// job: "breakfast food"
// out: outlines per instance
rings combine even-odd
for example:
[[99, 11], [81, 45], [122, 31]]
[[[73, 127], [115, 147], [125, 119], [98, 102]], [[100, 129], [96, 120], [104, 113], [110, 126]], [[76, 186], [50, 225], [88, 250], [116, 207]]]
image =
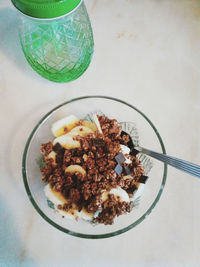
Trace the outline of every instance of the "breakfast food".
[[43, 155], [43, 161], [40, 169], [42, 174], [42, 181], [46, 183], [44, 191], [50, 205], [53, 208], [65, 218], [82, 219], [95, 223], [112, 224], [116, 217], [131, 211], [135, 200], [139, 196], [148, 177], [144, 175], [144, 169], [137, 156], [137, 152], [134, 148], [132, 141], [127, 133], [122, 130], [116, 119], [110, 119], [103, 115], [91, 114], [92, 121], [86, 120], [79, 120], [76, 116], [71, 115], [56, 122], [52, 125], [52, 132], [55, 137], [53, 141], [41, 145], [41, 151]]

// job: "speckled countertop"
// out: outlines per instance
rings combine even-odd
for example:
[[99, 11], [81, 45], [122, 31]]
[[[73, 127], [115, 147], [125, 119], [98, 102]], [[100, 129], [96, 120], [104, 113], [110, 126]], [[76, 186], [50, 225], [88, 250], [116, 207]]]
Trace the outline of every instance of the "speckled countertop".
[[122, 235], [104, 240], [88, 240], [72, 237], [56, 230], [39, 216], [28, 199], [23, 185], [21, 171], [21, 159], [26, 140], [36, 122], [48, 111], [55, 106], [74, 97], [92, 94], [100, 94], [118, 97], [136, 106], [149, 116], [161, 134], [169, 154], [200, 164], [200, 2], [196, 0], [122, 0], [85, 0], [93, 27], [95, 40], [95, 53], [90, 67], [80, 79], [67, 84], [55, 84], [40, 77], [30, 68], [22, 53], [17, 36], [16, 13], [9, 1], [0, 0], [0, 141], [0, 267], [17, 266], [55, 267], [64, 266], [75, 267], [106, 266], [169, 267], [198, 267], [200, 260], [200, 203], [200, 180], [169, 167], [166, 187], [158, 205], [149, 217], [137, 227]]

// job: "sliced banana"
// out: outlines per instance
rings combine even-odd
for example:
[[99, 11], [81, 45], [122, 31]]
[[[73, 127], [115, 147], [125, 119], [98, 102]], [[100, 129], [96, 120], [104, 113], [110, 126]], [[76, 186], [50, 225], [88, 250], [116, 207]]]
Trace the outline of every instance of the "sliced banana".
[[92, 221], [93, 217], [93, 213], [88, 213], [84, 208], [79, 212], [77, 208], [73, 208], [73, 209], [68, 210], [70, 211], [65, 211], [57, 209], [58, 213], [60, 213], [63, 217], [71, 219], [75, 219], [76, 220], [81, 219], [87, 221]]
[[84, 177], [86, 175], [86, 171], [79, 165], [71, 165], [69, 166], [65, 169], [65, 173], [68, 173], [66, 172], [71, 173], [72, 173], [72, 174], [76, 172], [78, 172], [82, 174]]
[[108, 199], [108, 195], [111, 194], [112, 194], [116, 197], [119, 198], [120, 203], [121, 201], [130, 202], [130, 199], [126, 191], [122, 189], [122, 188], [118, 186], [119, 187], [113, 188], [109, 191], [104, 191], [101, 197], [103, 202], [107, 200]]
[[46, 197], [55, 205], [55, 210], [63, 216], [67, 218], [74, 219], [78, 219], [79, 215], [78, 209], [75, 206], [75, 204], [70, 210], [66, 211], [59, 209], [58, 210], [58, 205], [63, 205], [63, 204], [68, 202], [68, 200], [64, 198], [60, 192], [57, 192], [53, 190], [49, 184], [47, 184], [44, 189]]
[[71, 209], [67, 211], [62, 210], [58, 209], [56, 211], [61, 215], [63, 216], [61, 217], [66, 217], [64, 218], [75, 220], [73, 219], [78, 220], [79, 216], [79, 213], [77, 209]]
[[104, 191], [101, 196], [101, 198], [103, 202], [107, 200], [108, 198], [109, 191]]
[[133, 178], [133, 177], [129, 175], [125, 175], [124, 177], [123, 175], [123, 180], [127, 180], [128, 179]]
[[52, 165], [55, 167], [57, 165], [56, 160], [56, 153], [53, 151], [52, 151], [48, 154], [47, 158], [52, 159], [53, 159]]
[[117, 188], [112, 188], [109, 193], [110, 194], [115, 194], [113, 195], [120, 198], [120, 201], [130, 202], [130, 199], [126, 191], [122, 189], [122, 188], [118, 186]]
[[79, 121], [77, 117], [73, 115], [69, 115], [71, 116], [68, 116], [60, 120], [59, 120], [54, 123], [53, 124], [51, 129], [54, 136], [58, 137], [63, 135], [70, 131], [73, 127], [74, 128]]
[[67, 149], [72, 149], [79, 148], [80, 146], [80, 142], [76, 140], [74, 140], [74, 137], [78, 134], [74, 133], [71, 133], [70, 131], [70, 133], [60, 136], [54, 139], [53, 144], [56, 145], [54, 144], [58, 143], [62, 146]]
[[67, 149], [72, 149], [81, 147], [80, 146], [80, 142], [76, 140], [74, 140], [74, 136], [75, 137], [79, 135], [80, 136], [85, 136], [94, 132], [89, 128], [84, 126], [76, 126], [76, 127], [72, 129], [69, 133], [65, 134], [54, 139], [53, 144], [59, 143], [62, 146]]
[[89, 128], [94, 132], [98, 130], [96, 124], [86, 120], [85, 119], [82, 123], [82, 125], [88, 128]]
[[83, 208], [79, 213], [79, 218], [80, 218], [87, 221], [92, 221], [93, 217], [94, 214], [92, 213], [87, 212], [85, 208]]
[[96, 114], [92, 113], [94, 114], [91, 114], [91, 119], [93, 120], [97, 127], [100, 134], [103, 134], [100, 124], [100, 123]]
[[76, 127], [72, 129], [70, 133], [77, 134], [75, 135], [85, 136], [91, 133], [93, 133], [95, 132], [91, 129], [85, 126], [76, 126]]
[[44, 189], [46, 197], [53, 203], [57, 206], [57, 205], [61, 205], [67, 202], [67, 200], [63, 197], [61, 193], [59, 192], [54, 191], [51, 187], [50, 184], [47, 184]]

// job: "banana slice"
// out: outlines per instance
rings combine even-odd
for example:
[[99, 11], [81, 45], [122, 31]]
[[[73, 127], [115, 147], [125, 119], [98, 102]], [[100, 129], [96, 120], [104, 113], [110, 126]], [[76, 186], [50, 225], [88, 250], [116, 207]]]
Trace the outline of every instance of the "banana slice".
[[64, 198], [60, 192], [57, 192], [53, 190], [49, 184], [47, 184], [44, 189], [46, 197], [55, 205], [55, 208], [56, 212], [57, 212], [63, 216], [63, 217], [77, 220], [79, 216], [79, 214], [78, 210], [75, 206], [71, 209], [68, 211], [61, 210], [56, 207], [59, 205], [63, 205], [63, 204], [68, 202], [68, 200]]
[[84, 177], [86, 175], [86, 171], [79, 165], [71, 165], [69, 166], [65, 169], [65, 173], [68, 173], [66, 172], [71, 173], [72, 173], [72, 174], [76, 172], [78, 172], [82, 174]]
[[91, 129], [85, 126], [76, 126], [76, 127], [72, 129], [70, 133], [82, 136], [85, 136], [91, 133], [93, 133], [95, 132]]
[[67, 202], [67, 200], [63, 197], [61, 193], [59, 192], [54, 191], [51, 187], [50, 184], [47, 184], [44, 189], [46, 197], [53, 203], [57, 206], [57, 205], [61, 204], [61, 205]]
[[54, 136], [58, 137], [63, 135], [70, 131], [73, 127], [74, 128], [79, 121], [77, 117], [73, 115], [69, 115], [71, 116], [68, 116], [60, 120], [59, 120], [52, 124], [52, 128], [51, 129]]
[[55, 167], [57, 165], [56, 160], [56, 153], [53, 151], [49, 153], [47, 157], [50, 159], [53, 159], [52, 165]]
[[112, 188], [109, 193], [112, 194], [114, 194], [115, 197], [119, 198], [120, 201], [130, 202], [129, 196], [128, 196], [127, 192], [120, 187], [119, 186], [115, 188]]
[[103, 192], [101, 197], [103, 202], [107, 200], [108, 198], [108, 194], [113, 194], [121, 203], [121, 201], [130, 202], [129, 196], [128, 196], [127, 192], [120, 187], [119, 186], [115, 188], [113, 188], [109, 191], [105, 191]]
[[83, 208], [79, 213], [79, 218], [87, 221], [92, 221], [92, 220], [94, 216], [94, 214], [92, 213], [87, 212], [85, 208]]
[[75, 137], [79, 135], [80, 136], [85, 136], [93, 132], [90, 128], [83, 126], [76, 126], [76, 127], [72, 129], [69, 133], [65, 134], [54, 139], [53, 144], [59, 143], [62, 146], [67, 149], [72, 149], [81, 147], [80, 146], [80, 142], [76, 140], [74, 140], [74, 136]]
[[59, 209], [57, 210], [63, 217], [71, 219], [75, 219], [76, 220], [81, 219], [87, 221], [92, 221], [93, 217], [93, 213], [89, 213], [84, 209], [83, 209], [79, 212], [77, 208], [74, 208], [68, 211], [59, 210]]
[[92, 114], [91, 115], [91, 119], [93, 120], [97, 127], [100, 134], [103, 134], [100, 124], [100, 123], [96, 114], [94, 113]]
[[98, 130], [96, 124], [86, 120], [84, 120], [82, 124], [84, 126], [88, 128], [89, 128], [94, 132]]
[[67, 219], [78, 220], [79, 216], [79, 213], [77, 209], [73, 209], [66, 211], [58, 209], [56, 211], [63, 217]]
[[78, 134], [74, 133], [71, 133], [70, 131], [70, 133], [60, 136], [54, 139], [53, 144], [56, 145], [54, 144], [58, 143], [62, 146], [67, 149], [72, 149], [79, 148], [80, 146], [80, 142], [76, 140], [74, 140], [74, 137]]
[[107, 200], [108, 198], [109, 191], [104, 191], [101, 196], [101, 198], [103, 202]]

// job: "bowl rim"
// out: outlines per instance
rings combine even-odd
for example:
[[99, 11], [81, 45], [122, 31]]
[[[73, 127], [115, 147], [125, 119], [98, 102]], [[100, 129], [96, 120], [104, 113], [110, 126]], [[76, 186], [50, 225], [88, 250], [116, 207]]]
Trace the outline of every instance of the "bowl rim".
[[154, 125], [150, 120], [144, 113], [134, 106], [120, 99], [108, 96], [100, 95], [89, 95], [87, 96], [83, 96], [76, 98], [74, 98], [59, 105], [58, 105], [43, 116], [33, 129], [27, 140], [23, 154], [22, 161], [22, 172], [23, 180], [27, 195], [28, 195], [29, 199], [36, 210], [41, 216], [45, 220], [57, 229], [61, 231], [70, 235], [82, 238], [91, 239], [98, 239], [107, 238], [121, 234], [126, 232], [141, 223], [152, 211], [158, 202], [160, 198], [166, 183], [167, 173], [167, 165], [168, 164], [164, 163], [164, 169], [162, 181], [160, 189], [155, 199], [151, 205], [145, 213], [141, 217], [131, 224], [119, 230], [112, 232], [104, 234], [85, 234], [77, 232], [72, 231], [63, 227], [59, 225], [53, 221], [47, 216], [45, 214], [39, 207], [35, 201], [31, 193], [28, 183], [27, 176], [28, 176], [26, 168], [26, 162], [29, 146], [34, 135], [37, 130], [44, 121], [48, 119], [48, 118], [53, 112], [66, 105], [73, 102], [85, 99], [99, 98], [104, 99], [115, 101], [128, 106], [133, 109], [141, 115], [150, 125], [153, 129], [160, 143], [163, 154], [166, 154], [166, 150], [164, 144], [160, 135], [158, 131]]

